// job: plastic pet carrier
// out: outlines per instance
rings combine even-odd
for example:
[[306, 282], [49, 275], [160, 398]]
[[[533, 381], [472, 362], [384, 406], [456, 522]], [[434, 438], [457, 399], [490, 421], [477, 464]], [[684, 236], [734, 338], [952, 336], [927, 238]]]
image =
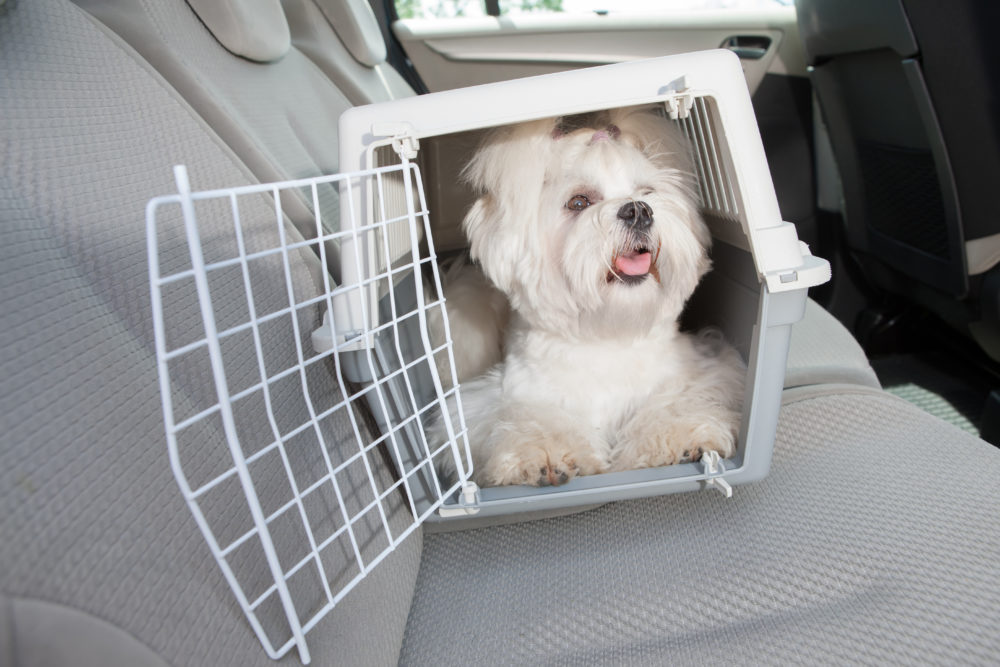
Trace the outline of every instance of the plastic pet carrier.
[[[147, 211], [154, 318], [168, 443], [174, 473], [204, 535], [256, 633], [272, 658], [296, 647], [304, 663], [310, 658], [304, 636], [343, 596], [422, 522], [557, 508], [711, 487], [730, 496], [733, 487], [765, 477], [769, 469], [791, 329], [804, 313], [807, 289], [829, 279], [829, 263], [811, 255], [780, 215], [739, 59], [728, 51], [708, 51], [479, 86], [350, 109], [340, 118], [341, 174], [319, 178], [191, 193], [184, 168], [177, 168], [178, 194], [153, 199]], [[704, 217], [713, 235], [712, 266], [684, 311], [685, 326], [718, 326], [748, 364], [744, 407], [735, 456], [662, 467], [578, 477], [561, 486], [478, 488], [471, 480], [471, 464], [438, 268], [439, 256], [466, 246], [460, 223], [473, 197], [460, 183], [459, 172], [485, 129], [534, 119], [646, 104], [657, 104], [690, 141]], [[295, 201], [314, 211], [315, 230], [290, 237], [284, 211]], [[171, 328], [193, 318], [201, 322], [202, 335], [178, 340]], [[449, 437], [445, 443], [432, 442], [427, 427], [443, 414]], [[453, 480], [437, 472], [444, 457], [459, 471]], [[445, 331], [444, 340], [434, 340], [431, 325]], [[208, 456], [211, 464], [188, 464]]]
[[[811, 256], [798, 240], [794, 226], [781, 219], [739, 58], [725, 51], [710, 51], [479, 86], [351, 109], [340, 117], [341, 168], [352, 171], [411, 159], [422, 163], [434, 254], [465, 247], [460, 225], [473, 196], [459, 185], [459, 173], [484, 129], [528, 120], [655, 103], [678, 124], [692, 147], [704, 216], [713, 234], [713, 270], [704, 278], [685, 311], [684, 322], [688, 327], [717, 326], [741, 353], [748, 366], [744, 411], [736, 455], [721, 462], [708, 455], [702, 461], [659, 468], [580, 477], [558, 487], [503, 487], [476, 489], [462, 480], [466, 492], [447, 499], [432, 520], [475, 513], [480, 516], [622, 499], [712, 486], [729, 493], [732, 486], [763, 478], [769, 469], [791, 327], [804, 313], [807, 288], [829, 280], [829, 263]], [[344, 280], [360, 283], [412, 251], [402, 233], [387, 245], [371, 237], [364, 252], [344, 252]], [[347, 309], [352, 319], [338, 318], [339, 337], [380, 323], [364, 319], [368, 313], [386, 313], [387, 298], [372, 287]], [[344, 220], [354, 211], [369, 222], [384, 213], [374, 209], [382, 205], [357, 188], [341, 204]], [[396, 460], [403, 471], [421, 463], [414, 446], [409, 460]], [[434, 399], [434, 383], [418, 383], [425, 403]], [[415, 500], [422, 507], [436, 501], [432, 494]], [[453, 419], [459, 436], [464, 425], [459, 414]], [[429, 488], [440, 482], [428, 479], [415, 486]], [[415, 351], [402, 349], [403, 358], [413, 358]], [[372, 380], [362, 373], [352, 379], [363, 382]]]

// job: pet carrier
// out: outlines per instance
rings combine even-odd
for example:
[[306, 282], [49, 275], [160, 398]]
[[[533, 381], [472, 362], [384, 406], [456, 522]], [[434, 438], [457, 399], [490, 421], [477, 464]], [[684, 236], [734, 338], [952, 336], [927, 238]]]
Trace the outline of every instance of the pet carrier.
[[[731, 493], [731, 486], [757, 480], [768, 473], [792, 324], [803, 316], [807, 288], [829, 280], [829, 263], [811, 255], [798, 240], [794, 226], [781, 219], [739, 59], [727, 51], [710, 51], [491, 84], [352, 109], [342, 115], [340, 129], [342, 169], [366, 169], [403, 160], [423, 159], [432, 246], [439, 253], [466, 245], [459, 225], [472, 197], [460, 184], [459, 172], [483, 129], [528, 120], [655, 103], [678, 124], [692, 147], [704, 216], [713, 234], [713, 270], [705, 277], [686, 309], [683, 322], [690, 327], [717, 326], [741, 353], [748, 366], [744, 412], [735, 456], [722, 462], [709, 455], [701, 461], [660, 468], [578, 477], [559, 487], [502, 487], [478, 489], [463, 481], [464, 493], [447, 499], [431, 520], [476, 513], [482, 515], [544, 509], [710, 487]], [[411, 251], [406, 235], [398, 234], [389, 242], [366, 236], [363, 250], [343, 252], [344, 282], [362, 283]], [[364, 321], [362, 313], [385, 313], [387, 298], [372, 285], [357, 292], [331, 336], [343, 336], [378, 323]], [[388, 214], [377, 207], [390, 205], [355, 189], [341, 203], [343, 220], [355, 213], [368, 222]], [[418, 382], [412, 387], [423, 395], [417, 404], [431, 402], [437, 388], [432, 382]], [[403, 472], [421, 463], [420, 448], [412, 446], [409, 459], [396, 462]], [[430, 465], [423, 468], [421, 489], [438, 485]], [[419, 507], [427, 507], [436, 497], [432, 494], [415, 499]], [[391, 425], [378, 406], [373, 406], [384, 429]], [[374, 379], [362, 372], [351, 379], [365, 383]], [[456, 433], [465, 431], [460, 414], [455, 416]], [[413, 358], [413, 352], [403, 349], [402, 359]], [[401, 197], [393, 210], [403, 212]]]
[[[739, 59], [728, 51], [711, 51], [549, 75], [427, 95], [352, 109], [340, 119], [341, 175], [193, 193], [184, 168], [176, 168], [179, 194], [152, 199], [147, 209], [153, 312], [170, 460], [182, 491], [222, 570], [269, 655], [278, 658], [294, 646], [305, 663], [310, 658], [304, 636], [351, 588], [424, 521], [557, 508], [711, 487], [730, 495], [734, 486], [763, 478], [769, 470], [791, 327], [804, 313], [807, 288], [829, 279], [829, 266], [799, 243], [794, 226], [781, 220]], [[714, 237], [712, 266], [685, 310], [685, 325], [719, 327], [748, 363], [744, 407], [735, 456], [722, 460], [711, 452], [697, 462], [574, 478], [562, 486], [479, 488], [470, 481], [472, 470], [438, 268], [439, 252], [464, 248], [460, 222], [472, 198], [457, 175], [484, 129], [534, 119], [655, 103], [677, 123], [692, 147], [704, 216]], [[293, 200], [313, 208], [316, 226], [312, 234], [289, 234], [282, 206]], [[215, 448], [214, 465], [185, 467], [191, 448]], [[188, 340], [175, 333], [194, 317], [203, 323], [203, 334]], [[432, 442], [427, 427], [442, 414], [448, 441]], [[446, 457], [458, 472], [452, 479], [437, 470]], [[431, 323], [445, 332], [444, 341], [431, 340]], [[339, 192], [339, 213], [323, 205]], [[326, 268], [336, 266], [341, 274], [335, 284]]]

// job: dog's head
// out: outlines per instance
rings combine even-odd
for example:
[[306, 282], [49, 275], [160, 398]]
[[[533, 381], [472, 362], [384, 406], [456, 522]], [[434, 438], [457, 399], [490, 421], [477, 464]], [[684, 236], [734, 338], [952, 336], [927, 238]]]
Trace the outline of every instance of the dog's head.
[[516, 310], [534, 326], [559, 331], [623, 335], [676, 319], [709, 264], [707, 252], [711, 237], [698, 212], [693, 192], [687, 151], [671, 122], [647, 109], [627, 109], [531, 122], [492, 130], [464, 173], [481, 195], [463, 221], [472, 252], [492, 281], [507, 294]]

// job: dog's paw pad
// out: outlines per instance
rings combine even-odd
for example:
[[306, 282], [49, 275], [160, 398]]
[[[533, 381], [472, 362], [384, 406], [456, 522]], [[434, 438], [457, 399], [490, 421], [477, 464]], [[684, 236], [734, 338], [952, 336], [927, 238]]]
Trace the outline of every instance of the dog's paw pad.
[[536, 438], [528, 442], [516, 440], [503, 444], [485, 463], [477, 473], [477, 482], [482, 486], [520, 485], [541, 486], [562, 486], [579, 476], [595, 474], [606, 471], [608, 463], [587, 447], [578, 445], [575, 437], [562, 437]]
[[703, 453], [703, 449], [699, 446], [694, 448], [687, 448], [682, 451], [680, 456], [677, 460], [678, 463], [682, 463], [695, 462], [699, 461]]
[[575, 461], [562, 459], [555, 460], [542, 449], [522, 453], [520, 457], [509, 456], [492, 459], [486, 464], [485, 469], [479, 473], [479, 483], [486, 486], [496, 486], [514, 484], [536, 486], [560, 486], [582, 473]]
[[723, 458], [731, 456], [735, 452], [736, 439], [736, 435], [734, 431], [724, 428], [708, 428], [696, 434], [696, 442], [691, 444], [692, 450], [698, 453], [690, 460], [695, 461], [700, 459], [704, 452], [715, 451]]
[[577, 467], [571, 464], [567, 466], [568, 465], [554, 465], [544, 466], [540, 468], [540, 474], [538, 484], [540, 486], [556, 486], [564, 484], [577, 475], [578, 471]]

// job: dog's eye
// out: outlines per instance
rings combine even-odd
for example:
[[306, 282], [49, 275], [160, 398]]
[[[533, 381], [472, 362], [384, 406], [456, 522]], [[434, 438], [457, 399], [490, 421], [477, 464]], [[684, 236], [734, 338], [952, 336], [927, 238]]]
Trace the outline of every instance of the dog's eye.
[[591, 202], [587, 196], [582, 194], [575, 195], [567, 202], [566, 207], [572, 211], [581, 211], [590, 206]]

